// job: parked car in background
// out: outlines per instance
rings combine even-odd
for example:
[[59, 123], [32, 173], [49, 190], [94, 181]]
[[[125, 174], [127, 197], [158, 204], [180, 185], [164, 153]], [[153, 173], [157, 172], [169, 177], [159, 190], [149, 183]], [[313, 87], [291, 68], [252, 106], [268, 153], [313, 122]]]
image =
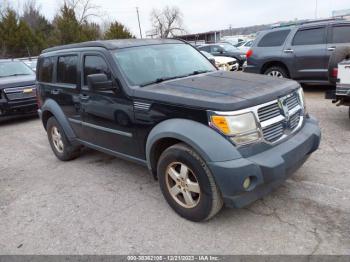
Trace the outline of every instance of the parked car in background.
[[237, 45], [236, 46], [236, 47], [244, 52], [247, 52], [251, 47], [254, 41], [255, 40], [247, 40], [249, 41], [244, 41], [244, 42]]
[[30, 57], [28, 58], [20, 58], [19, 60], [21, 61], [31, 68], [34, 72], [36, 71], [37, 61], [37, 57]]
[[306, 83], [329, 84], [328, 77], [328, 63], [330, 56], [337, 46], [350, 45], [350, 22], [345, 20], [335, 19], [330, 20], [323, 20], [306, 22], [296, 25], [276, 28], [264, 31], [259, 34], [253, 44], [252, 48], [247, 51], [247, 62], [244, 68], [244, 72], [263, 74], [276, 77], [291, 78], [297, 80], [302, 83]]
[[214, 64], [219, 70], [228, 71], [236, 71], [239, 69], [239, 65], [238, 61], [234, 58], [228, 57], [218, 56], [214, 56], [209, 53], [205, 51], [201, 51], [201, 53], [205, 55], [210, 61], [214, 60]]
[[242, 66], [246, 59], [246, 52], [242, 51], [230, 44], [226, 43], [217, 43], [215, 44], [208, 44], [200, 46], [197, 48], [201, 51], [205, 51], [215, 56], [221, 56], [235, 58], [238, 62], [240, 67]]
[[320, 131], [317, 121], [306, 112], [302, 88], [294, 81], [247, 74], [218, 71], [197, 49], [183, 41], [172, 39], [128, 39], [124, 40], [94, 41], [51, 48], [43, 51], [39, 58], [37, 74], [38, 101], [40, 106], [38, 111], [54, 154], [64, 162], [78, 157], [82, 146], [91, 148], [138, 163], [148, 168], [150, 172], [158, 181], [164, 197], [168, 203], [180, 216], [193, 221], [208, 220], [221, 210], [224, 204], [230, 207], [244, 207], [267, 194], [278, 186], [303, 164], [308, 157], [319, 147]]
[[0, 117], [3, 116], [22, 114], [29, 114], [36, 113], [37, 107], [36, 95], [35, 91], [35, 73], [26, 65], [22, 62], [18, 60], [9, 60], [0, 60]]

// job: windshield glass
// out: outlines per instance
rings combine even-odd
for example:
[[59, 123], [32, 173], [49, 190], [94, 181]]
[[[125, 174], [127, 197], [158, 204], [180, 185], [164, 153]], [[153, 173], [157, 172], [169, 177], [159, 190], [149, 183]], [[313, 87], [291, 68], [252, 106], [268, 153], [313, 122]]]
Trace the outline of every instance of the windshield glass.
[[153, 45], [143, 46], [121, 49], [114, 52], [114, 57], [131, 85], [142, 86], [171, 79], [178, 78], [201, 73], [213, 71], [217, 70], [209, 61], [194, 48], [186, 44], [164, 44], [160, 45]]
[[226, 50], [224, 51], [232, 52], [237, 51], [237, 48], [230, 44], [226, 43], [223, 43], [219, 45], [221, 46]]
[[0, 62], [0, 77], [7, 77], [21, 75], [33, 75], [34, 73], [31, 69], [22, 62], [18, 61], [8, 61], [4, 62]]

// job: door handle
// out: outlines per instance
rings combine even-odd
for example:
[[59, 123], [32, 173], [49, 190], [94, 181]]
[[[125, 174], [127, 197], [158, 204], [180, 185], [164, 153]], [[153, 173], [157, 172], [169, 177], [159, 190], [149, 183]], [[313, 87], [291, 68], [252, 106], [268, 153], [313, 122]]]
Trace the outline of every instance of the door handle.
[[289, 48], [290, 49], [286, 49], [285, 48], [284, 53], [294, 53], [294, 50]]
[[335, 49], [335, 47], [330, 47], [326, 50], [330, 51], [334, 51]]
[[51, 94], [56, 95], [60, 94], [61, 90], [59, 89], [53, 89], [55, 90], [51, 90]]
[[90, 96], [83, 94], [82, 94], [79, 96], [81, 100], [87, 100], [91, 97]]

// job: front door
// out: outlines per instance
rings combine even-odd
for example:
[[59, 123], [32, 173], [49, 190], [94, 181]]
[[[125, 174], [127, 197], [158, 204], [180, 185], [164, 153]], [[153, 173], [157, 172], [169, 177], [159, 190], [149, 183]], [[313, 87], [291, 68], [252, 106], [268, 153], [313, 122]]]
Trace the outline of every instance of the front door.
[[290, 53], [294, 57], [295, 79], [300, 80], [328, 80], [328, 62], [326, 54], [326, 29], [323, 25], [322, 27], [318, 27], [304, 28], [298, 30], [295, 35], [290, 46], [286, 46], [285, 51]]
[[86, 134], [86, 142], [90, 143], [95, 146], [100, 147], [122, 154], [124, 154], [138, 158], [140, 153], [138, 145], [135, 136], [133, 105], [132, 101], [124, 94], [123, 90], [113, 91], [109, 91], [89, 90], [87, 83], [87, 75], [103, 73], [107, 75], [109, 79], [115, 79], [108, 63], [102, 53], [86, 53], [82, 55], [82, 86], [80, 98], [83, 112], [83, 129]]

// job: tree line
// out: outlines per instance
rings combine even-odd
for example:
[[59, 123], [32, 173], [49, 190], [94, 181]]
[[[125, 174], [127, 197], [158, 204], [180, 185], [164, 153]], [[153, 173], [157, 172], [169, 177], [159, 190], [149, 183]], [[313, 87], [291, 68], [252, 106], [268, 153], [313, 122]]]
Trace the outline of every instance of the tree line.
[[35, 0], [29, 0], [24, 6], [21, 14], [13, 8], [9, 6], [0, 8], [0, 58], [10, 58], [32, 56], [36, 56], [44, 49], [53, 46], [80, 42], [101, 39], [122, 39], [134, 37], [127, 27], [117, 21], [110, 22], [103, 28], [97, 23], [88, 21], [90, 17], [99, 15], [95, 12], [99, 8], [93, 5], [90, 0], [64, 0], [58, 12], [50, 22], [41, 12], [40, 8], [36, 5]]

